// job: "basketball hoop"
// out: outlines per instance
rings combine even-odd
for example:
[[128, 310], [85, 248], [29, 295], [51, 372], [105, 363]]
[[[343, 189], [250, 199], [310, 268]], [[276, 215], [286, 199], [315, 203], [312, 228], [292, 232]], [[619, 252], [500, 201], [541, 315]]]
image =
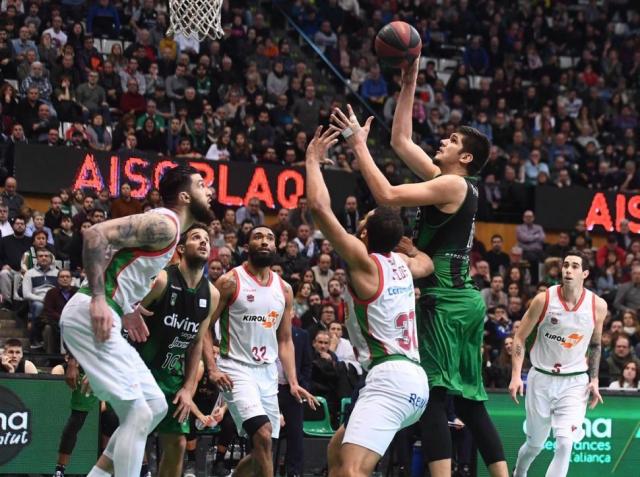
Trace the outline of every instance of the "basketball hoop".
[[188, 38], [195, 39], [198, 41], [202, 41], [208, 37], [215, 39], [221, 38], [224, 34], [221, 24], [221, 9], [223, 0], [169, 0], [170, 14], [170, 26], [168, 32], [169, 35], [179, 33]]

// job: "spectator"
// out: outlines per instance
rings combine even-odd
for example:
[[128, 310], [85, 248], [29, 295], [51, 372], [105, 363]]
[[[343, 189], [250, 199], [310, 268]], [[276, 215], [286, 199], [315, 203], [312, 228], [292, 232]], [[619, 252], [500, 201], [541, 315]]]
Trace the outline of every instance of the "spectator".
[[43, 35], [47, 34], [51, 37], [53, 45], [58, 49], [61, 49], [67, 42], [67, 36], [62, 29], [63, 21], [60, 16], [54, 16], [51, 22], [51, 27], [43, 31]]
[[8, 177], [5, 182], [4, 191], [0, 195], [0, 201], [8, 207], [9, 217], [11, 219], [15, 218], [24, 204], [24, 199], [17, 191], [17, 180], [13, 177]]
[[27, 50], [32, 50], [37, 51], [37, 47], [33, 40], [30, 39], [30, 33], [28, 27], [22, 26], [19, 30], [18, 38], [11, 40], [12, 51], [14, 60], [18, 63], [22, 61]]
[[249, 199], [247, 206], [243, 206], [239, 208], [236, 212], [236, 223], [240, 224], [248, 220], [254, 225], [252, 226], [258, 226], [264, 224], [264, 214], [260, 208], [260, 199], [254, 197]]
[[528, 210], [523, 213], [523, 223], [516, 227], [516, 233], [518, 242], [518, 246], [522, 249], [524, 259], [530, 262], [532, 278], [534, 282], [538, 282], [538, 272], [537, 270], [539, 262], [543, 259], [543, 251], [545, 236], [542, 226], [534, 224], [535, 217], [533, 211]]
[[561, 231], [558, 235], [558, 241], [547, 249], [547, 256], [554, 257], [563, 258], [567, 252], [571, 249], [569, 233], [565, 231]]
[[640, 375], [638, 363], [634, 361], [630, 361], [626, 363], [620, 376], [617, 381], [610, 382], [609, 389], [633, 391], [640, 391], [639, 379]]
[[490, 287], [491, 283], [490, 276], [491, 278], [490, 268], [488, 262], [484, 260], [480, 260], [475, 263], [475, 273], [472, 273], [472, 279], [477, 289], [482, 290]]
[[74, 236], [74, 232], [73, 223], [69, 215], [63, 214], [60, 223], [60, 229], [54, 232], [54, 252], [57, 259], [61, 261], [63, 268], [66, 268], [70, 266], [70, 261]]
[[310, 268], [314, 273], [316, 282], [320, 285], [324, 298], [329, 296], [328, 286], [329, 282], [333, 276], [334, 272], [331, 268], [332, 263], [331, 256], [323, 253], [318, 256], [317, 264]]
[[52, 265], [53, 259], [52, 254], [47, 250], [39, 250], [37, 253], [37, 262], [36, 266], [28, 270], [24, 275], [22, 284], [23, 296], [29, 305], [30, 339], [32, 349], [38, 349], [43, 347], [42, 337], [39, 322], [39, 318], [44, 306], [44, 299], [49, 289], [56, 286], [57, 281], [58, 269]]
[[376, 63], [371, 68], [368, 76], [361, 86], [361, 93], [364, 98], [368, 100], [375, 111], [381, 113], [388, 94], [387, 83], [381, 75], [380, 68]]
[[60, 334], [59, 321], [62, 310], [71, 297], [75, 294], [78, 288], [72, 285], [72, 273], [67, 269], [63, 269], [59, 271], [57, 278], [57, 285], [47, 291], [44, 300], [43, 310], [40, 316], [43, 325], [43, 333], [45, 352], [48, 354], [60, 353]]
[[484, 76], [486, 75], [490, 67], [489, 55], [485, 49], [481, 45], [481, 36], [474, 36], [471, 41], [470, 45], [465, 49], [464, 58], [464, 62], [466, 66], [472, 74]]
[[3, 203], [0, 203], [0, 237], [5, 237], [13, 235], [13, 229], [10, 223], [8, 218], [9, 214], [8, 206]]
[[142, 114], [146, 108], [146, 101], [143, 95], [139, 91], [139, 87], [138, 82], [132, 78], [127, 83], [127, 90], [120, 98], [119, 109], [125, 113], [132, 112], [136, 114]]
[[289, 221], [292, 226], [297, 229], [300, 225], [305, 224], [311, 227], [314, 225], [312, 216], [307, 203], [307, 198], [304, 196], [299, 196], [298, 199], [296, 208], [292, 210], [289, 217]]
[[82, 206], [72, 218], [75, 230], [78, 230], [81, 226], [84, 221], [87, 220], [90, 213], [93, 209], [94, 202], [94, 198], [91, 196], [83, 196], [82, 199]]
[[46, 226], [44, 213], [43, 215], [40, 211], [35, 211], [32, 217], [32, 221], [27, 225], [25, 233], [26, 237], [32, 237], [36, 232], [41, 231], [45, 233], [46, 237], [46, 241], [51, 245], [54, 243], [53, 238], [52, 230]]
[[294, 103], [291, 111], [295, 119], [296, 124], [309, 136], [312, 136], [320, 118], [320, 111], [323, 106], [321, 101], [316, 98], [316, 90], [314, 85], [310, 84], [305, 87], [304, 92], [304, 97], [297, 99]]
[[32, 242], [32, 246], [22, 255], [20, 262], [20, 270], [23, 275], [29, 270], [33, 268], [37, 265], [37, 252], [42, 250], [47, 251], [53, 256], [54, 261], [55, 257], [53, 253], [53, 247], [47, 243], [47, 234], [43, 229], [38, 231], [34, 232], [31, 238]]
[[92, 33], [98, 37], [111, 37], [113, 34], [118, 35], [121, 27], [120, 18], [116, 7], [110, 3], [110, 0], [100, 0], [90, 8], [88, 12], [86, 24], [88, 33]]
[[361, 375], [363, 370], [355, 355], [353, 346], [348, 339], [343, 338], [344, 330], [343, 325], [336, 321], [330, 324], [329, 329], [330, 343], [329, 350], [335, 353], [336, 357], [339, 362], [344, 362], [348, 367], [351, 366], [355, 369], [358, 375]]
[[623, 370], [628, 362], [632, 362], [636, 364], [636, 369], [640, 369], [640, 361], [632, 355], [629, 337], [623, 333], [613, 337], [612, 344], [613, 353], [606, 359], [604, 369], [604, 376], [600, 375], [604, 386], [608, 386], [610, 382], [616, 381], [623, 377]]
[[120, 187], [120, 197], [114, 200], [111, 206], [111, 214], [112, 218], [117, 218], [142, 213], [142, 204], [131, 196], [131, 186], [128, 182], [123, 182]]
[[319, 50], [323, 53], [328, 54], [331, 52], [327, 50], [335, 50], [337, 46], [338, 39], [336, 33], [332, 30], [332, 26], [330, 22], [325, 20], [321, 24], [320, 29], [316, 33], [314, 37], [314, 41]]
[[76, 91], [76, 99], [82, 108], [85, 119], [89, 117], [89, 115], [99, 112], [108, 112], [107, 96], [104, 88], [99, 83], [99, 75], [97, 71], [92, 71], [88, 73], [88, 81], [79, 85]]
[[345, 323], [347, 310], [345, 300], [341, 297], [344, 291], [342, 283], [337, 278], [333, 277], [328, 281], [328, 293], [323, 301], [323, 305], [328, 304], [334, 307], [336, 322], [343, 324]]
[[492, 309], [499, 305], [506, 307], [508, 303], [508, 299], [507, 295], [504, 291], [504, 281], [502, 275], [493, 275], [491, 279], [490, 287], [481, 290], [482, 297], [488, 310]]
[[511, 365], [513, 345], [513, 338], [507, 335], [499, 348], [500, 350], [496, 359], [492, 361], [490, 366], [486, 369], [484, 383], [485, 387], [490, 388], [507, 389], [510, 382], [512, 369]]
[[112, 137], [110, 132], [104, 123], [104, 119], [103, 115], [99, 113], [95, 113], [91, 119], [91, 123], [86, 129], [89, 147], [94, 150], [105, 151], [110, 151], [112, 148]]
[[494, 234], [491, 238], [491, 249], [485, 253], [485, 258], [489, 265], [491, 275], [499, 274], [504, 275], [509, 267], [510, 263], [509, 255], [503, 251], [503, 237], [499, 234]]
[[2, 370], [4, 373], [31, 374], [38, 374], [37, 368], [35, 366], [31, 361], [24, 359], [23, 347], [21, 341], [15, 338], [9, 338], [5, 340], [1, 361]]
[[300, 280], [304, 271], [308, 265], [308, 259], [301, 255], [298, 245], [293, 241], [288, 241], [285, 250], [285, 254], [281, 262], [285, 276], [287, 280], [295, 281]]
[[510, 320], [513, 322], [520, 321], [524, 314], [524, 310], [522, 298], [518, 296], [513, 296], [508, 298], [507, 312]]
[[357, 198], [354, 196], [348, 196], [345, 200], [345, 204], [344, 209], [342, 213], [339, 217], [340, 222], [347, 232], [355, 235], [358, 229], [359, 224], [361, 219], [360, 214], [358, 210]]
[[189, 86], [189, 82], [186, 77], [186, 67], [181, 64], [176, 65], [174, 74], [168, 77], [165, 84], [166, 92], [168, 98], [174, 101], [183, 100], [185, 91]]
[[224, 273], [223, 267], [221, 261], [217, 259], [212, 259], [214, 260], [210, 260], [208, 267], [208, 278], [211, 283], [215, 283], [219, 277], [223, 275]]
[[165, 137], [157, 127], [157, 123], [150, 117], [147, 117], [144, 122], [142, 128], [135, 132], [138, 146], [141, 150], [162, 154], [167, 150]]

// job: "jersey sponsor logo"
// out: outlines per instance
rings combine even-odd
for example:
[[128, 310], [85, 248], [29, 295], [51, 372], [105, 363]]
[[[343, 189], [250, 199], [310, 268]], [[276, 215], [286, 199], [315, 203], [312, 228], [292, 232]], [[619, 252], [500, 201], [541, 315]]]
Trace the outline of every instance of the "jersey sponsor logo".
[[387, 294], [390, 296], [400, 295], [405, 294], [412, 293], [414, 290], [413, 284], [409, 286], [403, 287], [391, 287], [387, 288]]
[[171, 349], [177, 348], [178, 349], [186, 349], [190, 345], [192, 338], [196, 336], [194, 335], [190, 335], [191, 339], [186, 340], [182, 340], [178, 337], [174, 337], [173, 341], [169, 344], [168, 348]]
[[177, 298], [177, 293], [173, 292], [172, 292], [170, 300], [170, 306], [175, 306], [175, 305]]
[[206, 308], [207, 306], [207, 300], [203, 298], [199, 299], [199, 307], [202, 308]]
[[196, 322], [192, 321], [187, 317], [183, 319], [178, 318], [178, 316], [175, 312], [174, 314], [165, 316], [163, 322], [165, 326], [177, 329], [178, 330], [197, 334], [199, 329], [200, 324]]
[[554, 316], [550, 318], [550, 321], [552, 325], [554, 325], [558, 324], [559, 320]]
[[415, 408], [420, 409], [426, 406], [427, 401], [424, 397], [420, 396], [419, 396], [415, 393], [411, 393], [408, 400], [410, 404], [412, 404]]
[[242, 319], [243, 322], [260, 323], [264, 328], [269, 329], [273, 328], [277, 320], [279, 313], [275, 311], [272, 311], [265, 315], [253, 315], [245, 314]]
[[255, 298], [254, 295], [250, 294], [249, 293], [246, 297], [247, 301], [250, 302], [254, 302]]
[[561, 335], [545, 332], [544, 337], [552, 341], [556, 341], [560, 343], [565, 349], [570, 349], [579, 344], [583, 340], [584, 336], [578, 333], [574, 332], [565, 337]]
[[178, 286], [172, 284], [170, 285], [171, 289], [179, 291], [182, 291], [182, 288]]

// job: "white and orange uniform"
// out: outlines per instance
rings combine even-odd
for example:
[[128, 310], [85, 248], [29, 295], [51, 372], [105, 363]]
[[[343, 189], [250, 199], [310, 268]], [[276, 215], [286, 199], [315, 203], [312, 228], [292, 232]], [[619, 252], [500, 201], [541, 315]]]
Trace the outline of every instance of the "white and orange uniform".
[[280, 416], [277, 396], [278, 390], [278, 372], [275, 362], [278, 357], [278, 342], [276, 333], [284, 313], [286, 300], [284, 284], [278, 275], [270, 271], [268, 283], [263, 285], [242, 265], [231, 270], [236, 279], [236, 291], [219, 318], [220, 342], [220, 356], [217, 362], [218, 367], [232, 379], [233, 389], [229, 392], [222, 392], [240, 434], [246, 434], [242, 426], [245, 421], [256, 416], [265, 415], [269, 418], [272, 428], [272, 437], [279, 438]]
[[565, 303], [560, 285], [550, 287], [546, 292], [545, 304], [538, 320], [535, 341], [530, 351], [530, 358], [532, 366], [527, 378], [526, 411], [526, 431], [533, 445], [542, 447], [552, 427], [555, 436], [571, 437], [576, 442], [583, 438], [582, 426], [588, 398], [587, 351], [594, 329], [596, 317], [596, 297], [594, 293], [584, 288], [578, 301], [572, 309]]
[[429, 392], [427, 377], [420, 363], [416, 334], [415, 311], [415, 297], [413, 279], [408, 267], [399, 255], [392, 253], [386, 254], [370, 254], [378, 269], [379, 286], [375, 295], [366, 301], [360, 300], [351, 289], [345, 298], [348, 310], [346, 325], [359, 362], [368, 372], [364, 388], [360, 392], [348, 421], [343, 442], [357, 444], [373, 451], [382, 457], [397, 431], [418, 421], [426, 406]]
[[161, 250], [151, 251], [138, 248], [125, 248], [111, 251], [111, 257], [104, 272], [105, 298], [112, 312], [114, 320], [109, 339], [101, 343], [96, 342], [92, 327], [89, 309], [91, 298], [91, 292], [86, 281], [80, 289], [69, 301], [62, 312], [60, 320], [61, 332], [65, 345], [84, 369], [94, 393], [101, 400], [124, 400], [164, 398], [162, 393], [151, 373], [136, 351], [121, 334], [122, 326], [121, 317], [125, 314], [132, 312], [134, 308], [148, 293], [156, 276], [166, 266], [173, 256], [180, 236], [180, 221], [173, 211], [162, 207], [148, 212], [166, 215], [175, 222], [177, 230], [175, 238], [170, 245]]

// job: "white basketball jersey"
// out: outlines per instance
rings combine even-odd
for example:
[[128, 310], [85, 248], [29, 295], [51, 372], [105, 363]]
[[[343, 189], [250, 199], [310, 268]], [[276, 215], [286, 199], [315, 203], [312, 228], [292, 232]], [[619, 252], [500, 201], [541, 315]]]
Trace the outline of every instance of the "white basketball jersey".
[[[170, 245], [161, 250], [151, 251], [138, 248], [124, 248], [116, 250], [110, 250], [112, 254], [104, 273], [105, 297], [109, 305], [121, 316], [133, 311], [133, 307], [147, 295], [157, 275], [167, 264], [173, 256], [180, 237], [180, 222], [177, 216], [172, 210], [164, 208], [151, 209], [148, 214], [152, 213], [166, 215], [175, 222], [177, 229], [176, 237]], [[86, 279], [79, 291], [86, 294], [91, 295]]]
[[285, 302], [284, 285], [279, 276], [270, 271], [269, 283], [262, 285], [243, 265], [237, 267], [232, 270], [236, 277], [236, 292], [221, 315], [220, 320], [220, 354], [224, 357], [229, 358], [252, 365], [274, 363], [278, 356], [278, 343], [276, 333], [285, 309]]
[[556, 374], [572, 374], [586, 372], [588, 368], [586, 358], [587, 349], [593, 333], [595, 320], [596, 297], [594, 293], [585, 289], [573, 309], [569, 309], [562, 296], [562, 288], [559, 284], [547, 289], [544, 307], [538, 321], [536, 338], [530, 352], [531, 364], [540, 371]]
[[415, 298], [413, 281], [411, 273], [404, 261], [395, 253], [384, 255], [375, 253], [370, 255], [376, 263], [380, 280], [377, 292], [371, 299], [364, 301], [359, 299], [351, 289], [344, 297], [347, 305], [346, 324], [350, 339], [355, 348], [358, 360], [367, 370], [379, 360], [392, 355], [403, 356], [412, 361], [419, 362], [415, 317]]

